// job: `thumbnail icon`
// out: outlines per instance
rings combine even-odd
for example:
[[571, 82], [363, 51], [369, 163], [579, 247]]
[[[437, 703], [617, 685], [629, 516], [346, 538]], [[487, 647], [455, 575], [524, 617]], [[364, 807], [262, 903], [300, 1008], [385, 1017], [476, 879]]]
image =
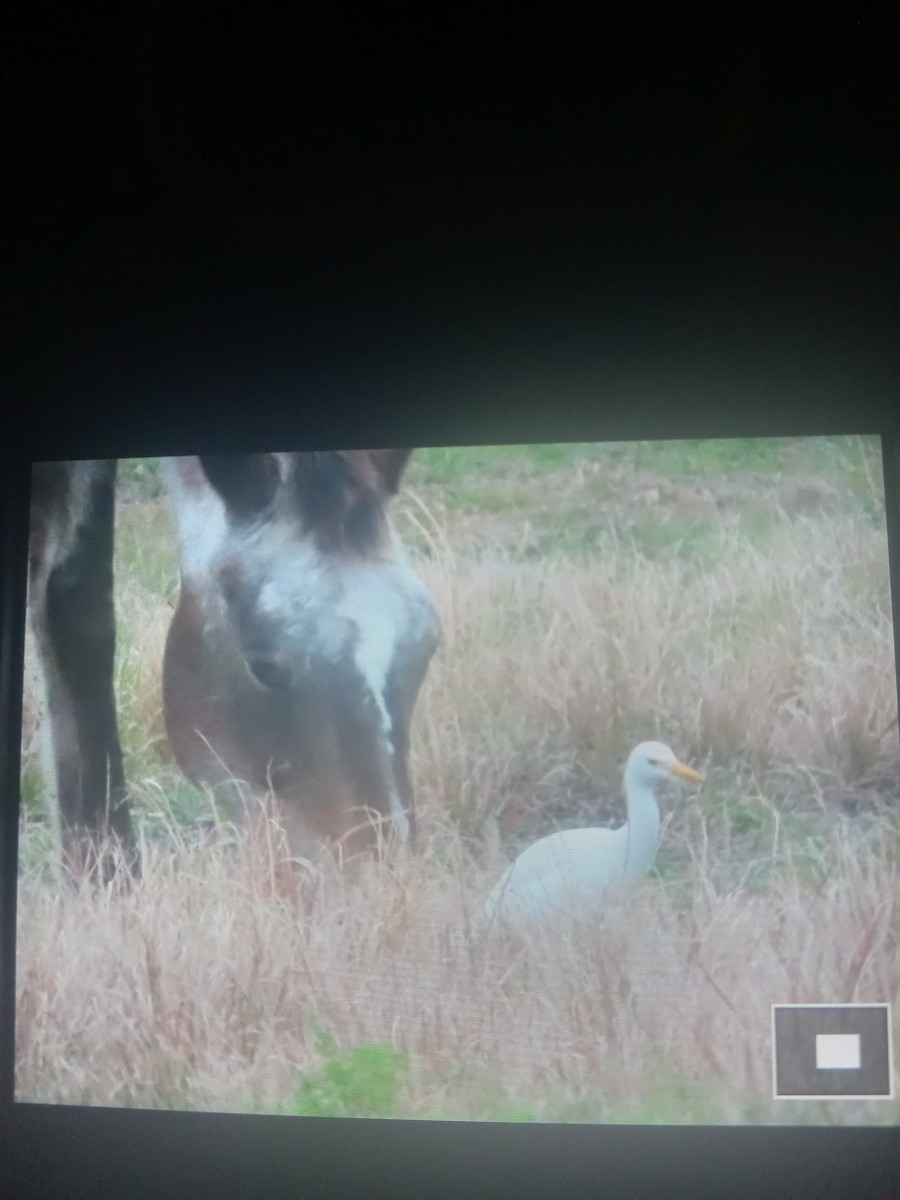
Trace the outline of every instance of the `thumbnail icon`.
[[811, 1005], [777, 1004], [772, 1006], [772, 1041], [774, 1098], [779, 1099], [840, 1098], [844, 1099], [893, 1098], [890, 1006], [886, 1004]]

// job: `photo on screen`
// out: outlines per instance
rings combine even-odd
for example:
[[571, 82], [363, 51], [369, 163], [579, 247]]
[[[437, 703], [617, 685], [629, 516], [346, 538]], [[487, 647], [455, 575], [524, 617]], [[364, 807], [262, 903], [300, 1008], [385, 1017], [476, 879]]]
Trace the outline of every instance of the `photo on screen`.
[[17, 1102], [306, 1116], [650, 1125], [899, 1125], [895, 1022], [900, 1000], [900, 745], [882, 449], [876, 435], [286, 453], [34, 464], [23, 707], [17, 910], [15, 1088]]

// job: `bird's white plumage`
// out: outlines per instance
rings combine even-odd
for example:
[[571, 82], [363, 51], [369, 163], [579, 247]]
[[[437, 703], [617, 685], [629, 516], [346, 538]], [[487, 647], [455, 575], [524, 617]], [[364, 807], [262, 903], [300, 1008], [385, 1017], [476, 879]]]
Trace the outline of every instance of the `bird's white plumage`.
[[609, 887], [639, 879], [648, 872], [656, 856], [661, 820], [654, 790], [663, 781], [675, 777], [698, 783], [703, 781], [696, 772], [680, 763], [670, 748], [662, 743], [644, 742], [631, 753], [624, 773], [628, 823], [616, 830], [590, 828], [559, 831], [532, 844], [510, 865], [492, 890], [483, 907], [478, 924], [482, 927], [496, 923], [528, 928], [564, 917], [582, 916], [598, 910]]

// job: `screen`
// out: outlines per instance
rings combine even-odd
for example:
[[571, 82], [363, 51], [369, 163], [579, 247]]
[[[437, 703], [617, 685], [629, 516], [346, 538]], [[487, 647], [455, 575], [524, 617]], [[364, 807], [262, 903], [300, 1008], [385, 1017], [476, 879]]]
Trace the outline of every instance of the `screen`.
[[881, 446], [875, 436], [468, 447], [128, 460], [35, 465], [23, 710], [16, 975], [16, 1100], [27, 1102], [328, 1117], [615, 1124], [896, 1125], [899, 849], [897, 693]]

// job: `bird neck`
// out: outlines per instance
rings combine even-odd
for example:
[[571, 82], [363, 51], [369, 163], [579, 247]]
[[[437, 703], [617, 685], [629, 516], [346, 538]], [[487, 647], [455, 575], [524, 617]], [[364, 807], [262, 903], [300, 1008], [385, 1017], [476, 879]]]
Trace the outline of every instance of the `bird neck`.
[[641, 876], [648, 871], [654, 859], [658, 845], [660, 826], [660, 814], [658, 805], [652, 789], [629, 782], [627, 788], [627, 852], [625, 873], [627, 877]]

